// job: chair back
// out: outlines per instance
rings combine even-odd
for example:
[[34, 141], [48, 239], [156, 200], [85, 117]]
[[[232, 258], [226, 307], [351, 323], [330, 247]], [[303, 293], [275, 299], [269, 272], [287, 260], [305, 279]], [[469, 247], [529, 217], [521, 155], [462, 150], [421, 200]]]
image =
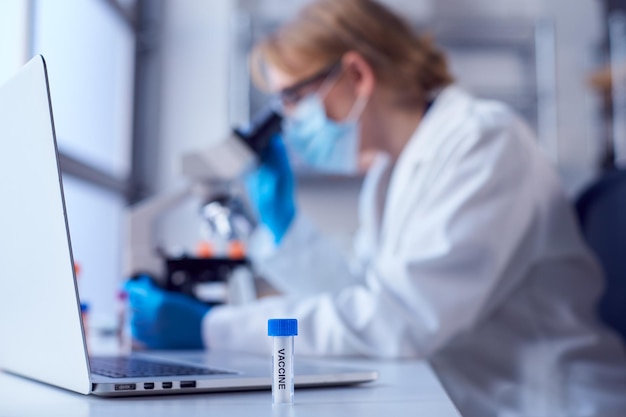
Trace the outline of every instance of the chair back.
[[606, 280], [606, 288], [598, 306], [598, 312], [601, 320], [621, 334], [622, 338], [626, 342], [626, 170], [613, 170], [606, 173], [581, 194], [576, 203], [576, 209], [583, 234], [602, 265]]

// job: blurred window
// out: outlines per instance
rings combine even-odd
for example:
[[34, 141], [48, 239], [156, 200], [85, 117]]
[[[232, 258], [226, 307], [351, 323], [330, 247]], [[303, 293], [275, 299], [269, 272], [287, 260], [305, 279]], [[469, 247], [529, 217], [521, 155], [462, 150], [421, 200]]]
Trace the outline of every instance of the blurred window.
[[9, 78], [18, 70], [23, 63], [27, 53], [28, 41], [28, 22], [27, 18], [28, 12], [27, 1], [21, 0], [4, 0], [0, 2], [0, 85]]
[[128, 174], [132, 115], [132, 94], [134, 55], [134, 34], [104, 0], [65, 0], [61, 1], [39, 0], [34, 2], [33, 43], [34, 53], [43, 55], [47, 63], [59, 146], [62, 151], [122, 179]]
[[43, 55], [47, 64], [57, 138], [60, 152], [66, 201], [74, 258], [81, 267], [79, 286], [82, 300], [90, 304], [92, 325], [109, 325], [114, 316], [116, 290], [122, 278], [123, 220], [131, 163], [135, 53], [136, 34], [126, 16], [133, 10], [134, 0], [101, 0], [1, 0], [0, 8], [0, 82], [10, 77], [31, 57], [37, 54]]

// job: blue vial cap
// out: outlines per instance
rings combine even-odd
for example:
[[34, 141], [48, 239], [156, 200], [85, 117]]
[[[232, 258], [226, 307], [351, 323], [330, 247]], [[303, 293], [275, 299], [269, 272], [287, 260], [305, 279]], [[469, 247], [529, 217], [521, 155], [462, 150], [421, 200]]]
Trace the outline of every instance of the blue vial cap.
[[296, 336], [298, 333], [298, 326], [297, 319], [268, 319], [268, 336]]

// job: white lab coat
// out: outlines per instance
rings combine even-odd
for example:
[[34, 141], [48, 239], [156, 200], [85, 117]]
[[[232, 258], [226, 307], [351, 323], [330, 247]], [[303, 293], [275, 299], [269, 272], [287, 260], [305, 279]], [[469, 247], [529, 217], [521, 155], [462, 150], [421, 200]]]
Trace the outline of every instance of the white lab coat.
[[297, 317], [298, 321], [297, 354], [328, 355], [361, 355], [386, 358], [424, 358], [429, 360], [463, 416], [578, 416], [613, 415], [611, 410], [626, 413], [626, 364], [618, 338], [597, 324], [592, 308], [602, 287], [599, 269], [581, 239], [573, 213], [555, 175], [526, 126], [502, 104], [474, 99], [456, 86], [443, 89], [394, 166], [385, 157], [378, 160], [366, 177], [360, 201], [360, 227], [355, 246], [355, 262], [349, 262], [304, 218], [297, 219], [279, 247], [257, 259], [258, 268], [287, 296], [270, 298], [242, 307], [217, 307], [206, 317], [203, 327], [206, 346], [267, 353], [270, 341], [266, 334], [268, 317]]

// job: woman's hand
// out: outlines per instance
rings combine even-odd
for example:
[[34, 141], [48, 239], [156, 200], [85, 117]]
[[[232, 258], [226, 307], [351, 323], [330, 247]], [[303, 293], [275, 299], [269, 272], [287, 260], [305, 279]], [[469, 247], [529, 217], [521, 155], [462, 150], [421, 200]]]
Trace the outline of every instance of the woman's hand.
[[206, 313], [210, 310], [209, 306], [184, 294], [166, 291], [156, 286], [152, 279], [146, 275], [125, 283], [125, 289], [128, 294], [128, 300], [130, 308], [130, 325], [133, 339], [149, 349], [199, 349], [203, 348], [202, 333], [202, 321]]
[[294, 176], [288, 160], [287, 152], [280, 136], [276, 135], [272, 140], [270, 144], [261, 157], [261, 163], [257, 170], [250, 174], [246, 180], [246, 186], [251, 202], [255, 207], [261, 221], [272, 233], [277, 244], [281, 241], [296, 215]]

